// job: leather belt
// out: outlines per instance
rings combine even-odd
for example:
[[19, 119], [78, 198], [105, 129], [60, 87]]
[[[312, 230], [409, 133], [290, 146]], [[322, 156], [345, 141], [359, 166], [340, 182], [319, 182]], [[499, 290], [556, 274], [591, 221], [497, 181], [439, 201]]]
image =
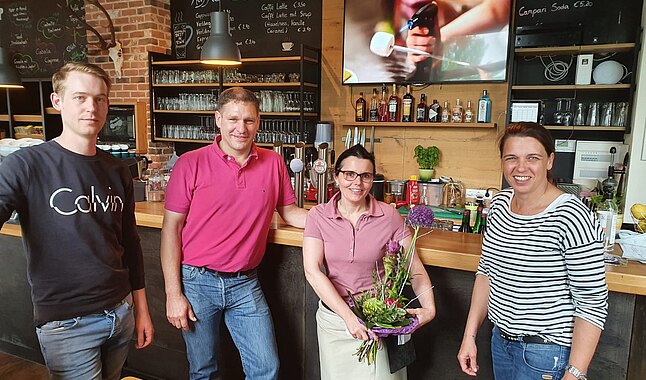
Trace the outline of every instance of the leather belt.
[[504, 332], [498, 328], [500, 336], [504, 339], [509, 341], [518, 342], [530, 343], [539, 344], [555, 344], [548, 340], [536, 335], [529, 335], [525, 336], [521, 335], [516, 336], [508, 334]]
[[247, 270], [234, 272], [224, 272], [218, 271], [205, 267], [199, 267], [202, 269], [207, 272], [208, 272], [219, 275], [219, 276], [228, 278], [232, 278], [244, 276], [248, 276], [256, 271], [256, 269]]

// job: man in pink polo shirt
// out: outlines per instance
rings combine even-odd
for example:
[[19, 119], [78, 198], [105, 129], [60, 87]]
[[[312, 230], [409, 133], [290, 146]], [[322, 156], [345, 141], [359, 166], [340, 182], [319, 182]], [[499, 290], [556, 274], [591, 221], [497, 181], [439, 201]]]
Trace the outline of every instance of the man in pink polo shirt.
[[215, 116], [220, 133], [212, 145], [185, 153], [175, 165], [167, 188], [164, 219], [161, 237], [161, 261], [165, 281], [167, 318], [170, 323], [181, 330], [186, 344], [191, 379], [220, 379], [216, 357], [220, 339], [220, 322], [223, 317], [234, 342], [240, 353], [246, 379], [277, 379], [279, 364], [272, 322], [268, 307], [257, 278], [256, 269], [264, 255], [268, 233], [274, 210], [290, 225], [304, 228], [306, 211], [295, 205], [295, 198], [286, 166], [280, 156], [273, 151], [257, 148], [253, 141], [259, 126], [259, 104], [255, 94], [245, 89], [237, 87], [226, 90], [220, 95]]

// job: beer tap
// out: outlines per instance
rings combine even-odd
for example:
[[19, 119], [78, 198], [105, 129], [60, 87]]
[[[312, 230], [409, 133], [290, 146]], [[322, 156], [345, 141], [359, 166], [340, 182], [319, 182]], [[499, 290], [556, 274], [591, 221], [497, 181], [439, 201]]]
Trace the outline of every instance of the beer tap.
[[319, 204], [327, 202], [327, 182], [328, 178], [327, 174], [328, 170], [328, 144], [325, 142], [318, 145], [318, 158], [314, 162], [312, 166], [314, 171], [317, 175], [317, 203]]
[[296, 199], [296, 203], [298, 207], [303, 207], [304, 197], [304, 162], [303, 162], [305, 151], [305, 143], [301, 141], [295, 144], [295, 152], [294, 159], [291, 160], [289, 165], [291, 170], [294, 172], [294, 188]]

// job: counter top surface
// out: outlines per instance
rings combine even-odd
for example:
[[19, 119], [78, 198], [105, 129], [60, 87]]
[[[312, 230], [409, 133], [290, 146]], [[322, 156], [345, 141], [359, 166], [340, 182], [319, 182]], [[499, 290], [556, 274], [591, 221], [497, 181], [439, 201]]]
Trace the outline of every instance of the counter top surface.
[[[479, 261], [481, 242], [481, 236], [437, 230], [433, 230], [429, 235], [423, 237], [418, 240], [418, 250], [422, 262], [426, 265], [475, 272]], [[642, 295], [646, 295], [646, 265], [630, 261], [626, 266], [606, 266], [606, 280], [611, 291]], [[301, 246], [303, 237], [302, 230], [285, 224], [276, 213], [272, 221], [269, 237], [269, 243], [293, 246]], [[137, 224], [144, 227], [161, 228], [163, 219], [164, 206], [162, 202], [137, 202], [135, 209]], [[2, 234], [20, 237], [20, 226], [13, 224], [5, 224], [0, 232]]]

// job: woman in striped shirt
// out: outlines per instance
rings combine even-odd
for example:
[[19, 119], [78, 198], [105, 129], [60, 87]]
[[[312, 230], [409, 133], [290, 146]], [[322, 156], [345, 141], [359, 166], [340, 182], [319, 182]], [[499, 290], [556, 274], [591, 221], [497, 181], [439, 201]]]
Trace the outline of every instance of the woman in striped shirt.
[[551, 181], [550, 171], [554, 158], [553, 140], [546, 129], [536, 123], [516, 123], [510, 125], [500, 139], [499, 147], [504, 177], [511, 187], [500, 192], [494, 197], [488, 217], [488, 230], [483, 240], [482, 253], [473, 290], [471, 305], [458, 358], [463, 371], [474, 377], [478, 371], [475, 335], [487, 315], [494, 325], [491, 344], [494, 375], [499, 380], [543, 379], [586, 380], [585, 375], [597, 345], [607, 314], [607, 290], [603, 257], [602, 230], [586, 206], [575, 196], [563, 193]]

